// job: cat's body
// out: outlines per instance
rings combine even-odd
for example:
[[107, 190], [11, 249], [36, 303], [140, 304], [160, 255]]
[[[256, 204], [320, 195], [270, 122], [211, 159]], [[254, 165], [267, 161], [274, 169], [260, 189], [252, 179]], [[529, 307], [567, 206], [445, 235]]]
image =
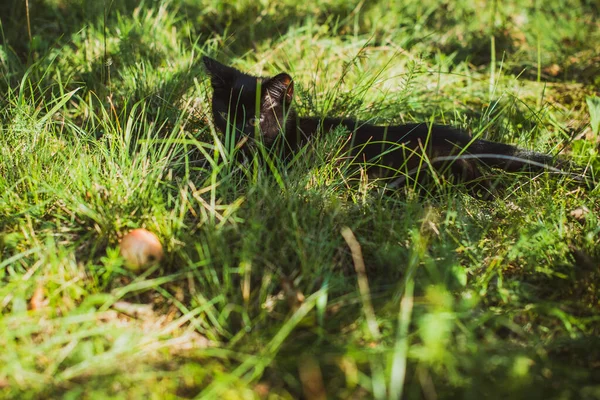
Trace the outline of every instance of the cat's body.
[[347, 146], [347, 156], [354, 162], [363, 165], [371, 177], [406, 177], [431, 165], [438, 171], [462, 180], [473, 180], [480, 177], [482, 165], [510, 171], [555, 169], [553, 157], [539, 153], [523, 150], [510, 145], [473, 138], [465, 132], [445, 125], [430, 125], [423, 123], [392, 126], [378, 126], [351, 119], [298, 117], [293, 108], [293, 80], [286, 72], [271, 78], [250, 76], [207, 57], [202, 59], [210, 76], [214, 91], [212, 104], [215, 124], [222, 132], [235, 132], [236, 139], [252, 142], [257, 134], [265, 145], [270, 146], [282, 140], [286, 152], [294, 152], [312, 140], [319, 134], [325, 134], [339, 126], [345, 127], [350, 134]]

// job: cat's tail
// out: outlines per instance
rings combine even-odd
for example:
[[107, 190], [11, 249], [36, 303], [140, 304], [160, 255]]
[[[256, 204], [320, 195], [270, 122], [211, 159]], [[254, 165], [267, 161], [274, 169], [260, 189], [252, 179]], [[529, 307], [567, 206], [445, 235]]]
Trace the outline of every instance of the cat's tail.
[[467, 152], [460, 156], [461, 159], [475, 159], [481, 164], [491, 167], [500, 169], [510, 172], [547, 172], [551, 174], [565, 175], [576, 181], [589, 184], [590, 177], [580, 171], [578, 172], [581, 168], [566, 160], [558, 157], [522, 149], [511, 145], [488, 141], [480, 139], [473, 142], [473, 145], [468, 147]]
[[549, 155], [522, 149], [511, 145], [479, 139], [474, 141], [468, 148], [464, 155], [477, 160], [488, 166], [502, 169], [509, 172], [528, 171], [541, 171], [546, 170], [556, 172], [562, 171], [559, 160]]

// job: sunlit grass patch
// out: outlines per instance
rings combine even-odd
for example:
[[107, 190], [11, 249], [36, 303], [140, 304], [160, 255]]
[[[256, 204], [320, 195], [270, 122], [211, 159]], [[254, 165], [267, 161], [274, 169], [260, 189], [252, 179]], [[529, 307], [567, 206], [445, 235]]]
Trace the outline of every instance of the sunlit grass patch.
[[[273, 2], [169, 1], [164, 3], [53, 1], [29, 3], [29, 18], [24, 3], [10, 0], [0, 6], [0, 341], [0, 397], [271, 398], [427, 398], [598, 398], [598, 272], [600, 237], [598, 186], [584, 188], [565, 175], [513, 175], [494, 172], [495, 195], [482, 202], [465, 185], [440, 179], [393, 189], [351, 167], [343, 150], [349, 133], [340, 129], [286, 161], [258, 146], [259, 157], [242, 157], [229, 135], [216, 132], [210, 116], [210, 86], [198, 60], [208, 53], [246, 72], [268, 76], [285, 70], [294, 77], [300, 115], [354, 116], [377, 123], [432, 122], [452, 124], [481, 137], [565, 157], [593, 176], [598, 167], [597, 97], [598, 9], [592, 2], [441, 2], [432, 0], [401, 2]], [[158, 235], [166, 252], [163, 263], [135, 275], [119, 256], [119, 241], [128, 230], [142, 227]]]

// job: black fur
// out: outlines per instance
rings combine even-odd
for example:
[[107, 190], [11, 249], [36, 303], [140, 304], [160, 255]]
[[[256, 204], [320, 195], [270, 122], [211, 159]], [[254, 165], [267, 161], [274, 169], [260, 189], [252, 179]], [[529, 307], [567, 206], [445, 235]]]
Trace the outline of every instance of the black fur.
[[281, 137], [288, 152], [293, 152], [321, 133], [326, 133], [341, 125], [351, 133], [347, 148], [347, 155], [353, 162], [364, 165], [370, 177], [393, 178], [398, 183], [428, 165], [432, 165], [440, 172], [468, 182], [482, 177], [481, 167], [486, 166], [511, 171], [536, 171], [549, 170], [560, 172], [556, 167], [556, 160], [551, 156], [521, 149], [515, 146], [473, 138], [465, 132], [449, 126], [420, 123], [392, 126], [378, 126], [351, 119], [298, 117], [293, 108], [293, 80], [288, 74], [282, 73], [271, 78], [255, 77], [224, 65], [209, 57], [202, 57], [214, 90], [212, 105], [215, 124], [223, 132], [234, 132], [237, 139], [258, 137], [269, 147]]

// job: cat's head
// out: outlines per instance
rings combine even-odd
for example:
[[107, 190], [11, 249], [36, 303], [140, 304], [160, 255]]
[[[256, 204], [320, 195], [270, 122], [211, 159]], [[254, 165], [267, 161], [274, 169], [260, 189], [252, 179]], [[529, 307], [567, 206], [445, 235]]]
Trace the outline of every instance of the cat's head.
[[203, 62], [210, 77], [213, 90], [212, 107], [215, 125], [223, 133], [235, 133], [236, 140], [256, 139], [256, 134], [266, 145], [271, 145], [278, 137], [291, 129], [290, 125], [294, 118], [292, 107], [293, 93], [293, 80], [288, 74], [282, 73], [270, 78], [257, 77], [245, 74], [231, 67], [224, 65], [213, 59], [205, 56]]

